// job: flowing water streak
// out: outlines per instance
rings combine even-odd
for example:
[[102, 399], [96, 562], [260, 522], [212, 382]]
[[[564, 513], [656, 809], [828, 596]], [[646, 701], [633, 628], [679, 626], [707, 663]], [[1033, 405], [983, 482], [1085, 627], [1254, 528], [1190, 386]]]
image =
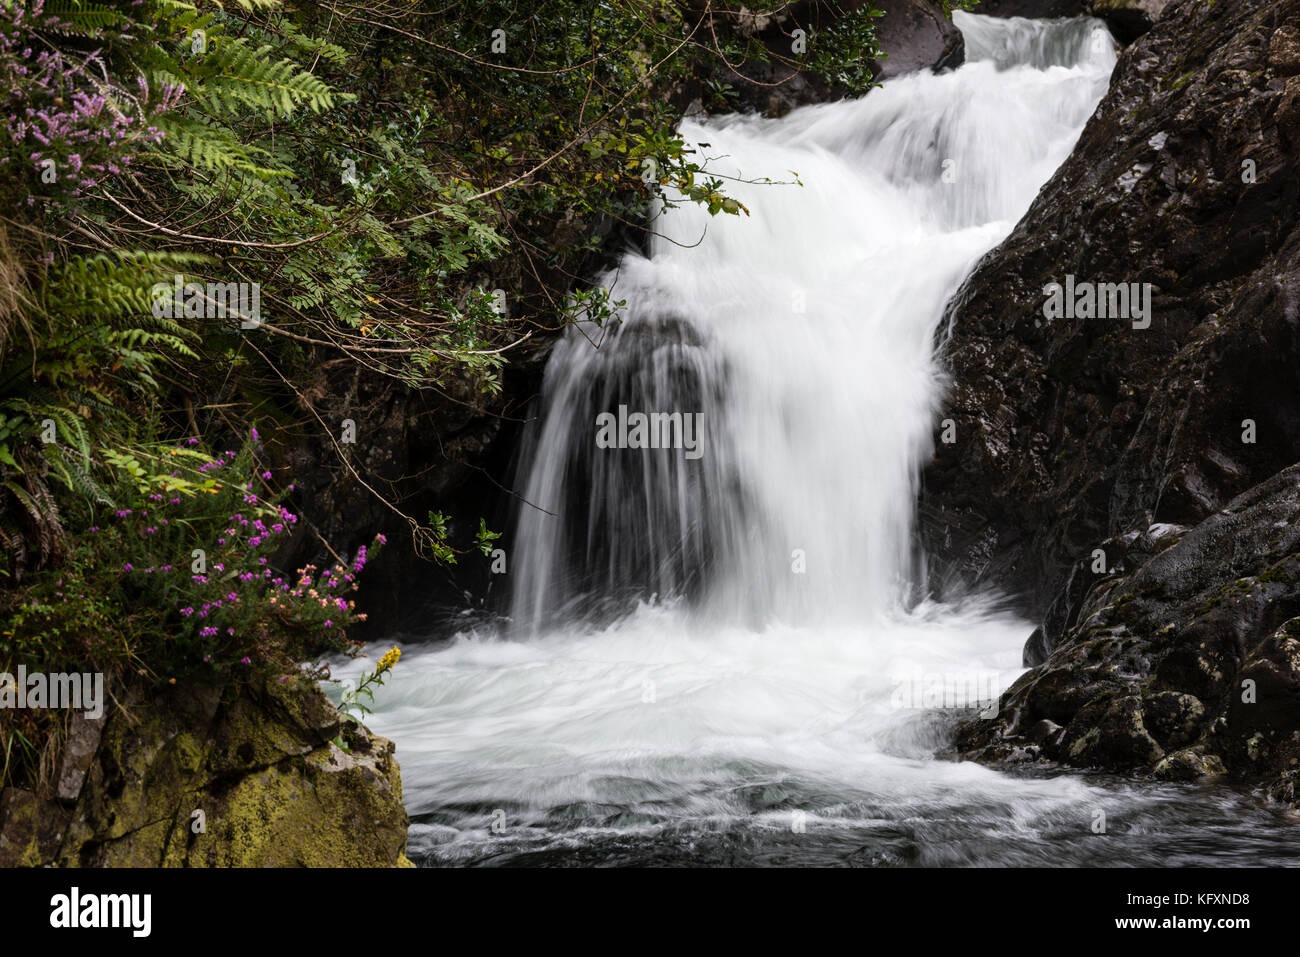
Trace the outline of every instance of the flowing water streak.
[[[803, 108], [778, 121], [736, 117], [685, 122], [683, 132], [753, 215], [712, 217], [689, 205], [660, 216], [648, 255], [629, 255], [605, 282], [626, 305], [621, 323], [571, 332], [551, 356], [522, 494], [544, 510], [523, 510], [511, 550], [512, 625], [408, 648], [370, 724], [398, 742], [412, 827], [411, 856], [426, 861], [763, 861], [929, 863], [1093, 861], [1078, 840], [1097, 810], [1122, 808], [1139, 830], [1172, 801], [1167, 791], [1137, 799], [1069, 777], [1025, 779], [932, 758], [949, 722], [906, 692], [935, 675], [1016, 676], [1027, 626], [973, 600], [958, 607], [919, 602], [912, 521], [918, 469], [928, 454], [944, 381], [933, 347], [946, 302], [977, 259], [1005, 236], [1068, 153], [1105, 89], [1116, 56], [1099, 21], [1048, 23], [956, 15], [971, 61], [953, 73], [900, 78], [860, 100]], [[703, 451], [597, 449], [596, 416], [624, 404], [630, 411], [702, 413]], [[1124, 850], [1136, 862], [1143, 846], [1135, 839]]]

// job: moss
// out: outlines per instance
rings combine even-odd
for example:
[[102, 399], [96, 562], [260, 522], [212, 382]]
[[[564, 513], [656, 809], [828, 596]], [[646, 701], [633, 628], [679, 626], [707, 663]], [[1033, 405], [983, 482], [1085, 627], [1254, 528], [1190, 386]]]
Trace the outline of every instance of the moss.
[[[314, 686], [270, 694], [246, 693], [220, 708], [215, 694], [197, 709], [192, 698], [153, 701], [131, 709], [132, 721], [117, 713], [109, 722], [76, 810], [69, 812], [32, 797], [30, 809], [5, 796], [16, 812], [8, 813], [0, 843], [0, 863], [42, 864], [52, 861], [69, 866], [393, 866], [401, 863], [408, 821], [402, 805], [400, 775], [391, 743], [355, 728], [355, 753], [347, 754], [328, 742], [307, 743], [338, 720], [332, 706]], [[193, 833], [191, 815], [197, 808], [205, 813], [206, 833]]]
[[1257, 581], [1261, 583], [1272, 583], [1289, 584], [1296, 580], [1295, 576], [1282, 570], [1283, 562], [1271, 567], [1257, 577]]
[[401, 857], [405, 841], [406, 818], [400, 804], [377, 777], [384, 771], [382, 765], [372, 768], [368, 762], [358, 761], [330, 744], [308, 756], [306, 775], [271, 768], [245, 778], [230, 792], [216, 816], [209, 816], [209, 837], [215, 837], [216, 852], [211, 862], [219, 866], [391, 866]]
[[42, 853], [40, 834], [41, 821], [38, 803], [31, 792], [14, 788], [6, 792], [4, 806], [4, 829], [0, 837], [0, 867], [38, 867], [47, 862], [46, 855]]
[[1166, 594], [1165, 585], [1163, 581], [1156, 580], [1142, 587], [1137, 593], [1138, 598], [1148, 599], [1161, 597]]
[[1199, 617], [1211, 611], [1222, 603], [1222, 599], [1217, 596], [1196, 606], [1193, 610], [1193, 617]]

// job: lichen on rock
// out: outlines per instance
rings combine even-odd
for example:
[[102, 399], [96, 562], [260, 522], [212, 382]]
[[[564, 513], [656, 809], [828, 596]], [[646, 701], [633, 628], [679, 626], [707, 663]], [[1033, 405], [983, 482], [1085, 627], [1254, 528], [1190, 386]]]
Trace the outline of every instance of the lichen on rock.
[[[232, 689], [169, 690], [161, 695], [136, 695], [109, 716], [72, 804], [28, 790], [10, 789], [0, 798], [0, 866], [405, 866], [406, 817], [394, 744], [357, 725], [342, 726], [337, 710], [313, 683], [268, 681], [262, 685]], [[341, 736], [348, 751], [334, 743]]]

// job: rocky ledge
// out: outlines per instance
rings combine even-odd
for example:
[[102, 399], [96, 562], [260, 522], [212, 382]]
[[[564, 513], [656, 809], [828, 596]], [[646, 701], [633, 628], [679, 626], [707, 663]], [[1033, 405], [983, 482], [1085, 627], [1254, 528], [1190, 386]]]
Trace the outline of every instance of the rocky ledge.
[[269, 682], [262, 688], [234, 693], [176, 690], [127, 702], [97, 724], [74, 715], [56, 774], [38, 790], [6, 789], [0, 799], [0, 866], [344, 866], [365, 867], [410, 866], [404, 855], [408, 819], [402, 804], [400, 772], [392, 743], [340, 718], [338, 711], [314, 684]]

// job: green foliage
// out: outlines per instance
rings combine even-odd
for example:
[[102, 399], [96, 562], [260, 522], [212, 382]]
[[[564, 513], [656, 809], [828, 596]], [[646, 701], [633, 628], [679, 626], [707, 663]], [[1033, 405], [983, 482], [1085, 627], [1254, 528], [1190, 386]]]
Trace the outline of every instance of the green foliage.
[[30, 300], [32, 307], [0, 356], [0, 521], [0, 542], [4, 542], [10, 561], [0, 571], [0, 577], [19, 577], [30, 556], [39, 567], [58, 554], [63, 530], [53, 484], [88, 500], [104, 500], [105, 494], [92, 476], [92, 431], [118, 432], [130, 426], [131, 410], [159, 386], [155, 375], [160, 365], [178, 357], [196, 359], [192, 345], [197, 335], [173, 321], [152, 316], [150, 288], [157, 282], [170, 282], [173, 271], [204, 261], [194, 253], [117, 252], [77, 256], [45, 271], [45, 281]]
[[475, 544], [479, 551], [485, 556], [490, 557], [494, 547], [493, 542], [501, 538], [501, 534], [487, 529], [485, 520], [480, 518], [479, 528], [476, 534]]
[[806, 64], [811, 69], [842, 85], [855, 94], [864, 93], [873, 86], [872, 62], [882, 56], [876, 37], [874, 20], [882, 16], [884, 12], [868, 4], [853, 10], [813, 38]]

